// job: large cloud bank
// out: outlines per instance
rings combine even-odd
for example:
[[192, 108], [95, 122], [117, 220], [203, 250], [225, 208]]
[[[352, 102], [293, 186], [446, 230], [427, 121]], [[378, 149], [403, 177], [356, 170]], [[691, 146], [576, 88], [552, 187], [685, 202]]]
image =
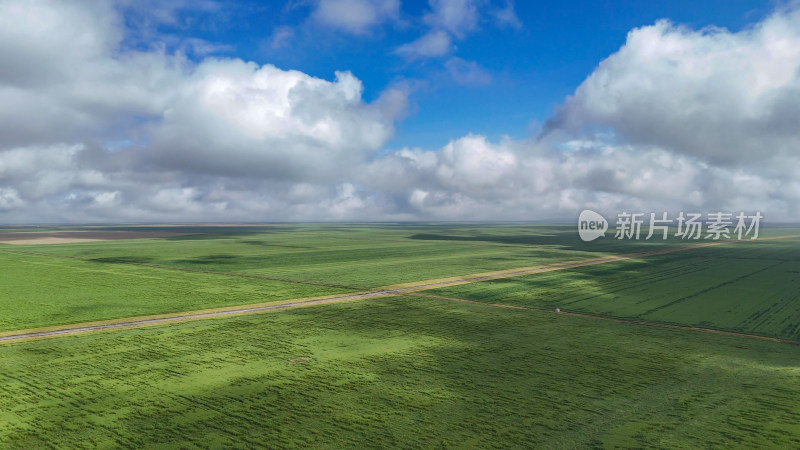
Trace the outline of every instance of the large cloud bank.
[[[691, 30], [663, 21], [631, 31], [623, 48], [603, 61], [562, 105], [536, 138], [492, 142], [479, 135], [456, 137], [442, 149], [407, 148], [387, 154], [384, 148], [407, 109], [406, 93], [388, 88], [372, 103], [362, 99], [362, 83], [344, 68], [327, 80], [233, 58], [206, 58], [197, 63], [162, 47], [125, 45], [125, 25], [116, 6], [106, 1], [6, 0], [0, 4], [0, 223], [63, 222], [366, 220], [450, 219], [457, 220], [532, 220], [575, 216], [584, 206], [612, 212], [624, 210], [762, 210], [769, 220], [800, 220], [800, 11], [782, 9], [751, 28], [734, 34], [722, 29]], [[356, 34], [396, 13], [396, 1], [357, 20], [335, 17], [336, 10], [319, 8], [320, 19]]]

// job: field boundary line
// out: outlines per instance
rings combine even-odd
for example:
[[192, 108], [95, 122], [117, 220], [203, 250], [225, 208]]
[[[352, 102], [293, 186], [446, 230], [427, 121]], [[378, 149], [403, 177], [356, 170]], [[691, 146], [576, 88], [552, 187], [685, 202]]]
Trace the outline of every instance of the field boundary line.
[[420, 293], [412, 293], [408, 295], [425, 298], [430, 298], [502, 308], [525, 310], [560, 315], [588, 318], [629, 324], [662, 328], [675, 329], [701, 332], [768, 341], [800, 346], [800, 341], [785, 339], [769, 336], [746, 333], [685, 325], [620, 318], [577, 312], [561, 310], [557, 311], [552, 309], [478, 301], [454, 297]]
[[[651, 251], [607, 256], [582, 260], [576, 260], [544, 265], [519, 268], [461, 276], [417, 281], [419, 282], [393, 285], [362, 292], [256, 303], [217, 308], [105, 320], [0, 332], [0, 344], [101, 331], [135, 328], [177, 322], [252, 314], [270, 311], [365, 299], [412, 294], [420, 291], [490, 280], [508, 278], [633, 259], [643, 257], [673, 253], [693, 249], [746, 241], [715, 241], [699, 244], [673, 247]], [[799, 238], [800, 234], [767, 238], [763, 239], [778, 239]]]

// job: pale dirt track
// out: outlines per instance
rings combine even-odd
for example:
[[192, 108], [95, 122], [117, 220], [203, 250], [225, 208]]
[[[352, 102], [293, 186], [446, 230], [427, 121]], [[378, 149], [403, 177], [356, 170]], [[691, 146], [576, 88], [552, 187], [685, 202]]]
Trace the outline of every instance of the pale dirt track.
[[91, 242], [115, 240], [159, 238], [169, 237], [184, 236], [192, 233], [136, 231], [108, 230], [70, 230], [68, 231], [41, 231], [0, 233], [0, 244], [23, 245], [39, 245], [73, 243]]
[[[455, 277], [427, 280], [411, 283], [388, 286], [366, 292], [265, 303], [250, 304], [233, 307], [118, 319], [51, 327], [10, 331], [0, 333], [0, 343], [6, 343], [108, 330], [132, 328], [176, 322], [241, 315], [371, 298], [411, 294], [425, 290], [483, 281], [541, 273], [672, 253], [699, 248], [746, 241], [717, 241], [712, 242], [634, 253], [520, 268]], [[779, 341], [784, 340], [684, 326], [676, 326], [654, 323], [562, 312], [564, 314], [599, 318], [643, 325], [696, 330]], [[449, 298], [472, 303], [535, 310], [535, 308], [516, 307]], [[792, 235], [758, 239], [764, 240], [798, 238], [800, 235]]]

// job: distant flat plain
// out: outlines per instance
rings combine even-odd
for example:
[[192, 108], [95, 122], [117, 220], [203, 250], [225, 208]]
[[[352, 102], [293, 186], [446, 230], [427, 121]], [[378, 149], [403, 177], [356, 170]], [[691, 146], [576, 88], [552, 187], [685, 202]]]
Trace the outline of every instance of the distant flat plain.
[[[799, 447], [800, 346], [682, 330], [666, 329], [426, 297], [399, 296], [254, 315], [1, 345], [0, 350], [0, 446], [218, 446], [440, 446], [521, 447], [628, 446], [681, 447], [716, 446]], [[686, 241], [580, 241], [573, 227], [514, 224], [281, 224], [262, 226], [169, 226], [49, 229], [42, 232], [105, 233], [106, 241], [33, 245], [0, 245], [0, 331], [353, 292], [396, 284], [686, 245]], [[800, 340], [800, 238], [721, 245], [594, 266], [454, 286], [427, 292], [445, 297], [718, 329]], [[768, 229], [763, 235], [798, 235], [797, 229]], [[25, 230], [0, 230], [0, 243], [7, 237]]]

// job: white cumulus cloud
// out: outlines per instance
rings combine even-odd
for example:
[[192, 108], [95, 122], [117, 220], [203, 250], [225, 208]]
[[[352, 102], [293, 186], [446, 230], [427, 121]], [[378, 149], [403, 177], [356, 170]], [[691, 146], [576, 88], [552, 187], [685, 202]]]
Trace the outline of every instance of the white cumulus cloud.
[[[710, 28], [693, 30], [664, 21], [630, 31], [626, 43], [598, 66], [563, 104], [538, 138], [496, 140], [480, 135], [456, 136], [440, 149], [405, 148], [390, 152], [386, 147], [408, 106], [404, 89], [387, 88], [374, 99], [364, 99], [364, 87], [356, 74], [343, 70], [322, 78], [233, 58], [203, 57], [195, 62], [162, 46], [124, 46], [127, 28], [113, 4], [103, 1], [7, 0], [0, 2], [0, 223], [138, 221], [406, 220], [407, 219], [517, 220], [572, 218], [585, 206], [611, 214], [619, 211], [762, 211], [768, 220], [800, 220], [800, 11], [782, 8], [759, 23], [738, 32]], [[474, 29], [471, 7], [486, 8], [487, 3], [433, 2], [428, 22], [431, 41], [408, 50], [410, 55], [447, 56], [454, 37]], [[476, 63], [452, 57], [444, 60], [453, 77], [469, 85], [488, 81], [489, 77]], [[391, 11], [339, 26], [357, 34], [392, 16]], [[380, 1], [358, 3], [382, 12]]]
[[793, 158], [798, 156], [800, 104], [800, 10], [776, 13], [750, 28], [734, 33], [714, 27], [696, 31], [664, 21], [631, 31], [624, 46], [600, 64], [593, 74], [585, 80], [559, 110], [549, 126], [575, 131], [581, 128], [611, 127], [628, 142], [645, 145], [658, 145], [681, 154], [693, 155], [717, 164], [753, 163], [766, 158]]

